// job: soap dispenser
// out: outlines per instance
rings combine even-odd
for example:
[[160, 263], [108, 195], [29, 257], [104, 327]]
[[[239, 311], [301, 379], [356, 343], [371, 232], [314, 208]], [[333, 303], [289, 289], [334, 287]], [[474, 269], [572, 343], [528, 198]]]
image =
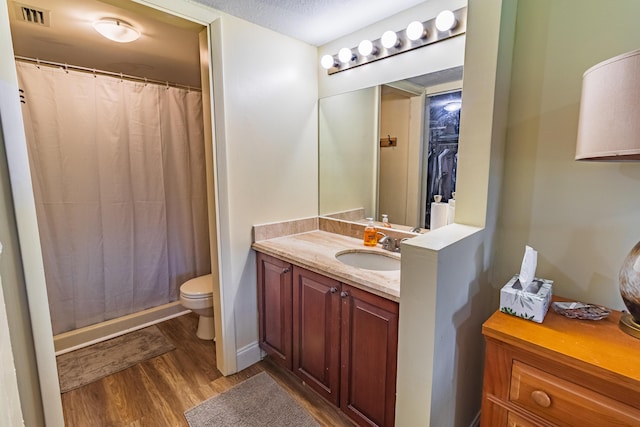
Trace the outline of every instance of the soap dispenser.
[[364, 229], [364, 236], [363, 238], [365, 246], [377, 246], [377, 231], [374, 223], [372, 218], [367, 218], [368, 222], [367, 226]]
[[387, 214], [382, 214], [382, 226], [388, 228], [392, 228], [391, 223], [390, 225], [389, 219]]

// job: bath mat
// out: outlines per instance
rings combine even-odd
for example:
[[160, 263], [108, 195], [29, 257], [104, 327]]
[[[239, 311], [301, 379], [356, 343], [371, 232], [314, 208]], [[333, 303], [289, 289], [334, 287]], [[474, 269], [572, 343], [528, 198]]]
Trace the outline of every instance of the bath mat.
[[190, 427], [256, 427], [261, 426], [284, 427], [315, 427], [319, 425], [309, 413], [304, 409], [266, 372], [261, 372], [221, 394], [217, 395], [186, 411], [185, 416]]
[[176, 348], [162, 333], [155, 325], [137, 331], [131, 332], [121, 336], [58, 356], [57, 361], [59, 380], [62, 393], [72, 390], [123, 370], [145, 360], [158, 356]]

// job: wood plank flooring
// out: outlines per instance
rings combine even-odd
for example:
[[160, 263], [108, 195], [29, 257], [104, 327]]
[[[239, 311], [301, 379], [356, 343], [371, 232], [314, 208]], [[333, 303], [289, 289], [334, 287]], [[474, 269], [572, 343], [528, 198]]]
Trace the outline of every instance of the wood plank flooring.
[[143, 362], [90, 384], [61, 395], [66, 427], [160, 427], [164, 426], [189, 427], [182, 413], [186, 410], [213, 396], [223, 392], [256, 374], [266, 371], [313, 416], [321, 426], [353, 426], [349, 419], [305, 385], [293, 374], [267, 361], [260, 362], [236, 374], [225, 377], [215, 368], [215, 346], [213, 342], [200, 340], [195, 335], [198, 317], [193, 314], [188, 314], [161, 323], [157, 325], [167, 338], [173, 342], [177, 349]]

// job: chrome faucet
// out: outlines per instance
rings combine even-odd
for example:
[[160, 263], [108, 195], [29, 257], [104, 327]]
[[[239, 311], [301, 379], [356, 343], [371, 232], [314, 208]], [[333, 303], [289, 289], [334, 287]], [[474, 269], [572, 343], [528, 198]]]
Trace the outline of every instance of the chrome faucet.
[[390, 236], [388, 236], [381, 232], [376, 233], [383, 236], [378, 240], [379, 245], [380, 243], [382, 247], [382, 248], [386, 250], [394, 252], [398, 252], [399, 248], [398, 243], [396, 239]]

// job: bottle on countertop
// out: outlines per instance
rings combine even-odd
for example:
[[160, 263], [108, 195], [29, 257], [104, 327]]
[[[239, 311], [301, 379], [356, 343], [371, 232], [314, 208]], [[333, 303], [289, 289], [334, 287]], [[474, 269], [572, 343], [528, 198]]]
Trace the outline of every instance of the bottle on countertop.
[[382, 214], [382, 225], [383, 227], [392, 228], [392, 227], [389, 221], [388, 216], [387, 214]]
[[364, 229], [364, 236], [363, 238], [365, 246], [377, 246], [377, 231], [374, 223], [372, 218], [367, 218], [368, 222], [367, 226]]

